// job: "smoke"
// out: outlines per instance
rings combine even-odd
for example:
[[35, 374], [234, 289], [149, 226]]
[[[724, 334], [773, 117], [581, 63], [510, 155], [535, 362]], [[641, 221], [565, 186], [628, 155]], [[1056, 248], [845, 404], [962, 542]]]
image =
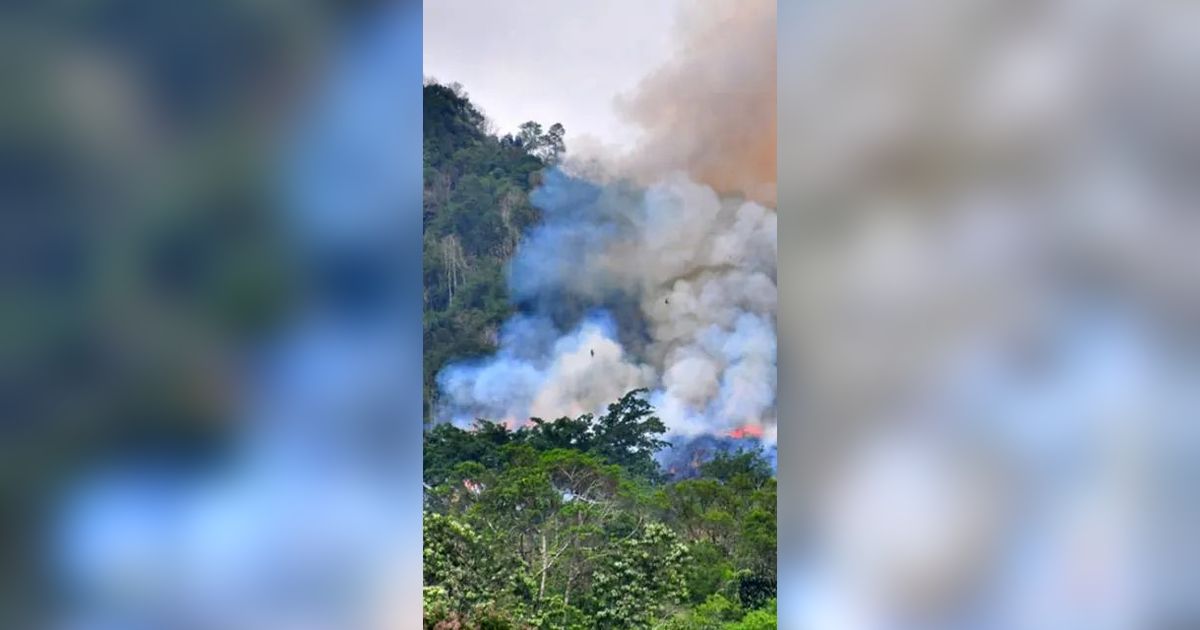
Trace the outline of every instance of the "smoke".
[[551, 339], [558, 332], [548, 318], [519, 316], [508, 322], [501, 334], [501, 349], [495, 356], [480, 363], [453, 366], [442, 373], [439, 380], [443, 393], [455, 406], [456, 415], [462, 417], [484, 417], [516, 423], [530, 417], [557, 417], [592, 412], [634, 389], [651, 385], [654, 380], [654, 371], [650, 366], [634, 362], [615, 339], [612, 319], [605, 313], [597, 313], [563, 336]]
[[[775, 76], [773, 3], [702, 4], [703, 12], [682, 17], [680, 54], [643, 81], [635, 94], [619, 100], [621, 110], [646, 130], [634, 153], [600, 167], [575, 163], [549, 172], [530, 200], [543, 212], [543, 222], [527, 234], [510, 264], [510, 289], [521, 313], [503, 327], [497, 354], [484, 360], [450, 365], [439, 374], [439, 419], [464, 422], [480, 417], [519, 423], [530, 417], [553, 418], [597, 411], [632, 388], [644, 387], [672, 437], [749, 436], [773, 445], [776, 432], [776, 214], [774, 208]], [[698, 46], [720, 31], [719, 45]]]
[[[452, 419], [497, 418], [519, 422], [529, 417], [555, 417], [593, 412], [635, 387], [651, 388], [651, 400], [672, 432], [685, 436], [724, 433], [750, 424], [752, 433], [773, 435], [776, 343], [774, 333], [776, 221], [774, 212], [756, 203], [718, 197], [714, 191], [677, 174], [644, 190], [621, 185], [603, 187], [554, 171], [532, 199], [543, 210], [545, 219], [524, 241], [511, 264], [511, 290], [526, 312], [504, 325], [497, 354], [481, 362], [450, 365], [439, 376], [444, 416]], [[618, 308], [631, 301], [637, 308]]]
[[698, 4], [695, 11], [681, 17], [677, 39], [680, 43], [674, 58], [643, 80], [634, 94], [617, 99], [618, 112], [646, 132], [635, 151], [624, 159], [623, 169], [638, 181], [649, 181], [673, 170], [682, 169], [692, 178], [723, 194], [738, 194], [774, 207], [776, 196], [776, 2], [765, 0], [734, 2], [712, 0]]
[[736, 433], [725, 436], [704, 435], [689, 440], [666, 451], [660, 458], [661, 467], [674, 479], [686, 479], [699, 477], [702, 465], [718, 455], [733, 455], [743, 452], [759, 452], [769, 465], [774, 469], [777, 465], [777, 446], [773, 444], [765, 444], [758, 437], [742, 435]]

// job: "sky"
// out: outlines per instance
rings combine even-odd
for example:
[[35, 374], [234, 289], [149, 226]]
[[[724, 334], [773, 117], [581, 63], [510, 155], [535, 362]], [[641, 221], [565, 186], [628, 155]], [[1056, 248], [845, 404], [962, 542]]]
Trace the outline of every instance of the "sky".
[[442, 0], [424, 3], [424, 75], [444, 83], [459, 82], [502, 134], [513, 131], [524, 121], [534, 120], [546, 126], [560, 121], [566, 129], [568, 147], [597, 143], [621, 149], [629, 147], [638, 136], [638, 129], [622, 122], [615, 113], [614, 98], [635, 88], [640, 80], [666, 60], [672, 51], [676, 17], [684, 0], [524, 0], [514, 3], [491, 0]]

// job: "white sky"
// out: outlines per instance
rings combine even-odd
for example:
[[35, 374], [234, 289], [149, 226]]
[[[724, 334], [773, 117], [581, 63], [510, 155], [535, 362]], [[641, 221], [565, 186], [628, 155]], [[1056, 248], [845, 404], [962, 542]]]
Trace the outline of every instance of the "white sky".
[[502, 133], [514, 131], [523, 121], [534, 120], [546, 126], [559, 121], [566, 127], [568, 148], [588, 135], [606, 145], [627, 148], [636, 137], [637, 130], [619, 121], [613, 109], [614, 96], [631, 91], [640, 80], [667, 59], [672, 50], [676, 16], [684, 0], [426, 0], [424, 7], [424, 74], [445, 83], [458, 81]]

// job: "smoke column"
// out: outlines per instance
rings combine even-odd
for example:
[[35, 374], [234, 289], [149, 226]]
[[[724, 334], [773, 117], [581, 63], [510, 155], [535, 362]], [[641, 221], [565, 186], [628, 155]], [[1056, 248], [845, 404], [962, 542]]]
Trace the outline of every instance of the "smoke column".
[[775, 72], [775, 11], [773, 2], [704, 2], [695, 13], [681, 16], [677, 56], [642, 81], [635, 93], [615, 99], [619, 111], [644, 129], [643, 139], [629, 154], [604, 156], [600, 161], [574, 161], [548, 173], [531, 201], [543, 211], [544, 222], [529, 233], [511, 263], [509, 284], [521, 312], [502, 328], [498, 354], [483, 361], [452, 364], [440, 373], [440, 419], [466, 423], [480, 416], [518, 424], [530, 417], [552, 418], [594, 412], [634, 388], [645, 387], [672, 437], [726, 436], [774, 443], [776, 430], [776, 351]]
[[676, 40], [682, 43], [675, 57], [643, 80], [634, 94], [616, 99], [618, 111], [645, 131], [642, 142], [619, 162], [621, 170], [638, 181], [647, 182], [677, 169], [722, 194], [740, 195], [774, 207], [776, 203], [777, 101], [776, 78], [776, 3], [755, 0], [744, 2], [711, 0], [697, 4], [695, 11], [681, 16]]

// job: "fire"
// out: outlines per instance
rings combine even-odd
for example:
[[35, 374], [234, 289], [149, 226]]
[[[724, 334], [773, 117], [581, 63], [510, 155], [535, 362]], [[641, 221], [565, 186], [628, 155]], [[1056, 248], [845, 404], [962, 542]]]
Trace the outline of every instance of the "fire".
[[728, 437], [737, 439], [752, 438], [761, 438], [763, 435], [763, 429], [760, 425], [752, 424], [747, 424], [742, 426], [734, 428], [727, 433]]

